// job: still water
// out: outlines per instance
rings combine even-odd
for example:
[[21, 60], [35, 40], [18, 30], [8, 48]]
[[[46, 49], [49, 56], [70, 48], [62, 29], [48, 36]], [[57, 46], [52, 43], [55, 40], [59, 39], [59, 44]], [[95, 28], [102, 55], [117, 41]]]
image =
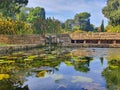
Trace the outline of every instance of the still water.
[[13, 54], [1, 55], [0, 58], [0, 90], [120, 90], [120, 48], [92, 48], [78, 48], [74, 49], [63, 49], [55, 51], [52, 51], [51, 54], [46, 54], [47, 52], [41, 49], [37, 49], [28, 51], [12, 53]]

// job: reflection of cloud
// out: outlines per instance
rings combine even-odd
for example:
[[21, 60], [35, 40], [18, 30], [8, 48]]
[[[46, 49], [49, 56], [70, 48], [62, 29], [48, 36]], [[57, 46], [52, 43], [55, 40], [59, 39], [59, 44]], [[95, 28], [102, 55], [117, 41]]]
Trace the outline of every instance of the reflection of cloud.
[[50, 77], [54, 80], [59, 80], [63, 79], [63, 75], [57, 74], [55, 74]]
[[91, 13], [92, 17], [91, 18], [91, 22], [94, 23], [98, 23], [95, 25], [97, 25], [101, 24], [101, 20], [104, 19], [105, 19], [103, 15], [102, 14], [101, 9], [105, 6], [106, 2], [105, 1], [107, 0], [74, 0], [76, 1], [72, 0], [65, 0], [67, 1], [63, 0], [35, 0], [37, 1], [33, 0], [29, 0], [28, 8], [29, 7], [34, 7], [39, 6], [45, 8], [47, 15], [48, 16], [52, 17], [53, 16], [58, 19], [62, 20], [63, 21], [69, 18], [73, 18], [73, 17], [76, 13], [83, 12], [87, 12]]
[[90, 82], [94, 81], [90, 78], [81, 76], [72, 76], [72, 82], [71, 80], [72, 83], [83, 82]]
[[57, 90], [66, 90], [67, 86], [68, 85], [64, 85], [62, 84], [58, 86]]

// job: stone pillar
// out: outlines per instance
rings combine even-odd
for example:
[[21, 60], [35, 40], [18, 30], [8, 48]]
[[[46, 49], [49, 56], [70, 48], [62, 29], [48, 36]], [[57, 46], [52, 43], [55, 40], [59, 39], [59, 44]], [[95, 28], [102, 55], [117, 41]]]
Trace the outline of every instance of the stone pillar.
[[115, 45], [116, 44], [116, 40], [113, 40], [113, 44]]
[[77, 40], [74, 40], [75, 45], [77, 42]]
[[101, 42], [102, 41], [98, 40], [98, 44], [101, 44]]
[[83, 44], [86, 44], [86, 40], [84, 40]]

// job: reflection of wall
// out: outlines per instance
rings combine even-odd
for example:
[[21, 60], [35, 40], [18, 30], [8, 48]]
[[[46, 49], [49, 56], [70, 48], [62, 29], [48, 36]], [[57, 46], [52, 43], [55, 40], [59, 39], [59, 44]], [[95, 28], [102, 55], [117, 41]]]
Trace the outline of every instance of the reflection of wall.
[[72, 56], [88, 56], [92, 55], [92, 52], [90, 50], [89, 52], [85, 50], [79, 50], [71, 52]]

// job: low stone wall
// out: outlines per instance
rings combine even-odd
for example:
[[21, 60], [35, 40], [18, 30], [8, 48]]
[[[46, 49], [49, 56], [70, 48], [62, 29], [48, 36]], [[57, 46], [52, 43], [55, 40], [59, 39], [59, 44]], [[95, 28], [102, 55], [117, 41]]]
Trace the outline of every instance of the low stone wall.
[[37, 35], [0, 35], [0, 44], [4, 44], [2, 43], [7, 44], [44, 44], [45, 39], [44, 38], [43, 36]]

